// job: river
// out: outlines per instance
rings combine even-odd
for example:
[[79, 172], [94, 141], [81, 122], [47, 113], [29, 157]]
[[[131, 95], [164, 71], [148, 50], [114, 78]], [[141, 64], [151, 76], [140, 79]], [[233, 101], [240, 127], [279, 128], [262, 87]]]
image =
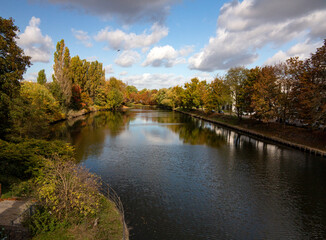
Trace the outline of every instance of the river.
[[75, 146], [78, 160], [83, 165], [99, 175], [115, 189], [120, 196], [125, 209], [126, 221], [130, 229], [131, 240], [174, 239], [179, 240], [188, 239], [326, 239], [326, 159], [281, 146], [256, 140], [210, 123], [175, 112], [151, 109], [130, 109], [123, 112], [98, 112], [76, 119], [58, 124], [54, 126], [53, 138], [66, 140]]

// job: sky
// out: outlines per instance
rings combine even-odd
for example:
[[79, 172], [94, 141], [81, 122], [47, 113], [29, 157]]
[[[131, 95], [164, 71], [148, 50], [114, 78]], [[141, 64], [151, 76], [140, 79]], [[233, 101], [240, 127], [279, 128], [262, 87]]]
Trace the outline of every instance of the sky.
[[17, 44], [24, 50], [25, 54], [31, 56], [32, 65], [23, 76], [26, 80], [35, 81], [40, 70], [45, 69], [48, 81], [52, 81], [53, 67], [53, 57], [57, 43], [63, 38], [72, 58], [77, 55], [82, 59], [102, 62], [106, 73], [106, 78], [115, 77], [140, 89], [156, 89], [178, 85], [182, 86], [186, 82], [195, 77], [209, 82], [217, 76], [223, 76], [229, 68], [240, 66], [251, 68], [257, 66], [280, 63], [290, 57], [297, 56], [303, 59], [307, 58], [321, 46], [326, 38], [326, 0], [209, 0], [67, 0], [1, 0], [0, 16], [4, 18], [12, 17], [19, 29]]

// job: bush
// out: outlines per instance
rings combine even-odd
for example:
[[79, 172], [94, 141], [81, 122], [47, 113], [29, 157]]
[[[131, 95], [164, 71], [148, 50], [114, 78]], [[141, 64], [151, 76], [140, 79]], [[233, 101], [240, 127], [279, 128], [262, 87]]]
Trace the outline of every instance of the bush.
[[94, 215], [98, 210], [100, 203], [100, 195], [99, 191], [100, 183], [100, 179], [96, 175], [89, 173], [89, 171], [82, 167], [78, 166], [72, 161], [62, 161], [58, 156], [54, 156], [53, 159], [45, 161], [45, 166], [39, 176], [36, 180], [37, 188], [36, 196], [40, 204], [50, 211], [60, 220], [67, 219], [69, 218], [76, 222], [80, 221], [86, 217]]
[[28, 228], [30, 232], [33, 236], [37, 235], [41, 233], [50, 232], [52, 232], [59, 228], [65, 227], [69, 225], [66, 221], [60, 221], [52, 214], [43, 207], [39, 206], [37, 206], [34, 213], [31, 217], [27, 218], [23, 224]]
[[39, 170], [43, 165], [43, 158], [50, 158], [54, 154], [60, 155], [60, 158], [67, 159], [71, 158], [74, 153], [73, 147], [66, 143], [61, 141], [50, 141], [31, 139], [16, 139], [16, 142], [7, 142], [0, 139], [0, 181], [7, 190], [10, 185], [25, 180], [27, 180], [34, 176], [38, 176]]

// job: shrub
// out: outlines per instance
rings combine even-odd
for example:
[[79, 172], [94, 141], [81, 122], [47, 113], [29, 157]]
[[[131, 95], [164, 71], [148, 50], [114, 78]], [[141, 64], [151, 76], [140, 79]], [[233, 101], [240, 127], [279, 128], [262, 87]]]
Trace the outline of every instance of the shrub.
[[98, 210], [100, 203], [100, 195], [99, 191], [100, 183], [100, 178], [93, 174], [84, 168], [76, 165], [73, 161], [62, 161], [58, 156], [54, 156], [53, 159], [45, 161], [45, 166], [36, 181], [37, 187], [37, 198], [40, 204], [53, 213], [59, 220], [70, 218], [74, 219], [77, 222], [88, 216], [94, 215]]

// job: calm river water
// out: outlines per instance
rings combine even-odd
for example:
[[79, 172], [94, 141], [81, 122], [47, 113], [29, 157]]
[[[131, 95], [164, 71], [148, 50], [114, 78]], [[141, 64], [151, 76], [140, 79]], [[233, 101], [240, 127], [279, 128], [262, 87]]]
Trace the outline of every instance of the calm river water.
[[326, 159], [303, 153], [299, 151], [259, 141], [215, 125], [174, 112], [160, 110], [140, 109], [131, 109], [124, 112], [100, 112], [54, 126], [55, 130], [55, 138], [64, 139], [75, 145], [78, 159], [83, 165], [99, 175], [117, 191], [125, 207], [127, 224], [131, 229], [131, 240], [174, 239], [179, 240], [188, 239], [326, 239]]

